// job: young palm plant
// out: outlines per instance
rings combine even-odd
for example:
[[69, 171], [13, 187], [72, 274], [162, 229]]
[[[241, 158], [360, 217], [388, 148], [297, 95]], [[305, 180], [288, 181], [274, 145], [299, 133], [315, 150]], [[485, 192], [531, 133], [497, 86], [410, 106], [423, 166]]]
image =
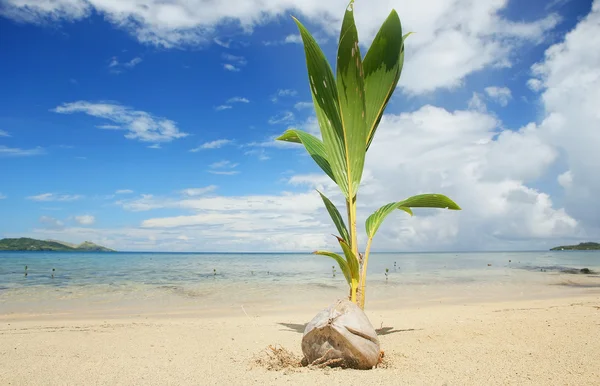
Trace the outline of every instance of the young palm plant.
[[366, 154], [372, 142], [385, 109], [398, 83], [404, 62], [404, 39], [410, 34], [402, 35], [401, 23], [396, 11], [392, 10], [377, 34], [364, 58], [359, 47], [352, 0], [346, 10], [341, 29], [337, 54], [337, 73], [335, 77], [327, 60], [319, 46], [308, 30], [295, 17], [303, 42], [313, 103], [318, 121], [322, 140], [304, 131], [293, 129], [286, 130], [277, 140], [301, 143], [316, 163], [337, 185], [345, 197], [348, 222], [348, 228], [338, 209], [326, 196], [319, 192], [325, 206], [339, 233], [337, 237], [344, 256], [328, 251], [316, 251], [315, 254], [331, 257], [337, 262], [350, 287], [350, 300], [364, 310], [367, 268], [373, 238], [384, 219], [395, 210], [401, 210], [412, 215], [411, 208], [443, 208], [460, 210], [459, 206], [446, 196], [439, 194], [422, 194], [382, 206], [367, 218], [365, 226], [368, 239], [364, 255], [359, 252], [357, 240], [357, 200]]

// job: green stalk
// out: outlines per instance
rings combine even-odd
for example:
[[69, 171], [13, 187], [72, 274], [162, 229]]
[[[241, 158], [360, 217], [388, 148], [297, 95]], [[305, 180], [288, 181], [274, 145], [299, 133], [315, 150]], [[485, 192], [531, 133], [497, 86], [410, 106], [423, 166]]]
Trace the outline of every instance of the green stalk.
[[372, 242], [372, 236], [368, 240], [366, 248], [365, 253], [360, 280], [361, 286], [361, 297], [359, 306], [364, 310], [364, 306], [366, 297], [365, 287], [366, 289], [366, 283], [367, 267], [370, 250]]
[[[346, 200], [348, 214], [348, 218], [350, 238], [350, 247], [355, 256], [359, 256], [358, 250], [357, 239], [356, 216], [356, 199], [355, 197], [351, 200]], [[355, 286], [354, 283], [351, 287], [351, 301], [358, 305], [357, 298], [357, 294], [359, 283], [358, 281]]]

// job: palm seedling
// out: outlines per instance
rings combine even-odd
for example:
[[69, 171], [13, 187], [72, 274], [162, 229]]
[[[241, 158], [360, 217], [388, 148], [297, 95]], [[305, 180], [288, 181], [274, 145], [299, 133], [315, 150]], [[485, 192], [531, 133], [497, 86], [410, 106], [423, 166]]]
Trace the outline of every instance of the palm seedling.
[[315, 254], [331, 257], [337, 262], [350, 288], [349, 299], [364, 310], [367, 267], [373, 238], [384, 219], [397, 209], [413, 215], [411, 208], [443, 208], [460, 210], [459, 206], [446, 196], [439, 194], [422, 194], [384, 205], [367, 218], [365, 226], [368, 239], [364, 255], [359, 252], [357, 241], [357, 200], [366, 154], [372, 142], [385, 109], [398, 83], [404, 62], [404, 40], [409, 34], [403, 36], [400, 19], [396, 11], [392, 10], [375, 37], [365, 57], [361, 55], [354, 18], [353, 0], [346, 9], [338, 44], [336, 73], [335, 77], [325, 56], [316, 41], [300, 21], [294, 18], [301, 34], [306, 60], [310, 89], [322, 140], [304, 131], [293, 129], [286, 130], [277, 140], [301, 143], [323, 172], [335, 182], [345, 198], [348, 226], [337, 208], [323, 193], [319, 193], [329, 214], [339, 233], [337, 238], [344, 256], [328, 251], [316, 251]]

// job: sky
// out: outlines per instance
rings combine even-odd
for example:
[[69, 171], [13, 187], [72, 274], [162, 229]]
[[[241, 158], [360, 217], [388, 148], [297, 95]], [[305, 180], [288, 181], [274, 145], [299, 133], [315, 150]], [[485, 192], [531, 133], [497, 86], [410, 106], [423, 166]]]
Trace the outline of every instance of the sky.
[[[77, 242], [88, 240], [123, 251], [306, 251], [335, 248], [334, 228], [315, 189], [321, 190], [342, 208], [342, 195], [299, 145], [278, 142], [273, 139], [290, 127], [320, 133], [312, 105], [303, 47], [291, 15], [297, 17], [312, 32], [335, 69], [337, 42], [346, 1], [235, 0], [0, 0], [0, 237], [29, 237]], [[396, 8], [405, 32], [415, 32], [406, 40], [405, 69], [368, 153], [358, 200], [359, 246], [365, 246], [364, 219], [380, 206], [420, 193], [440, 193], [452, 197], [464, 210], [417, 209], [413, 218], [400, 211], [388, 217], [373, 240], [373, 251], [539, 250], [566, 243], [600, 240], [600, 151], [600, 1], [575, 0], [355, 0], [355, 14], [363, 56], [388, 13]]]

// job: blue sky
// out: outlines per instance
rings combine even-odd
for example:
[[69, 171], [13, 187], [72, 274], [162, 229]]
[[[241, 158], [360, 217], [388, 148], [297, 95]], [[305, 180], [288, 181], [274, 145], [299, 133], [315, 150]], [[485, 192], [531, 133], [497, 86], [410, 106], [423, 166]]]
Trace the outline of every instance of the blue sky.
[[[48, 2], [5, 0], [0, 2], [0, 211], [0, 236], [54, 238], [77, 242], [90, 240], [124, 250], [308, 250], [331, 245], [331, 227], [313, 188], [321, 188], [339, 200], [335, 190], [300, 149], [275, 143], [272, 137], [293, 126], [317, 133], [307, 80], [303, 49], [290, 14], [298, 16], [316, 36], [333, 65], [344, 1], [322, 4], [307, 2], [290, 9], [287, 1], [275, 1], [259, 11], [252, 0], [210, 6], [205, 0], [177, 0], [167, 10], [157, 0], [144, 0], [145, 8], [135, 8], [126, 0], [118, 6], [103, 0], [63, 0]], [[580, 38], [598, 30], [598, 2], [584, 1], [457, 1], [432, 0], [428, 2], [375, 1], [369, 6], [356, 2], [358, 29], [365, 48], [392, 7], [398, 10], [405, 30], [418, 32], [408, 40], [405, 70], [366, 168], [364, 217], [379, 205], [427, 190], [451, 195], [465, 210], [459, 213], [422, 212], [410, 220], [399, 215], [384, 225], [379, 250], [533, 249], [600, 236], [599, 205], [591, 199], [600, 187], [588, 179], [599, 158], [583, 157], [582, 150], [599, 139], [593, 131], [599, 118], [572, 99], [554, 100], [579, 81], [590, 94], [577, 97], [589, 101], [597, 96], [594, 86], [598, 57], [588, 52], [595, 39]], [[567, 57], [582, 68], [570, 67], [575, 74], [588, 74], [588, 78], [567, 78], [561, 60]], [[548, 117], [564, 117], [559, 128]], [[564, 40], [570, 31], [580, 40]], [[563, 50], [564, 55], [555, 58], [551, 52]]]

